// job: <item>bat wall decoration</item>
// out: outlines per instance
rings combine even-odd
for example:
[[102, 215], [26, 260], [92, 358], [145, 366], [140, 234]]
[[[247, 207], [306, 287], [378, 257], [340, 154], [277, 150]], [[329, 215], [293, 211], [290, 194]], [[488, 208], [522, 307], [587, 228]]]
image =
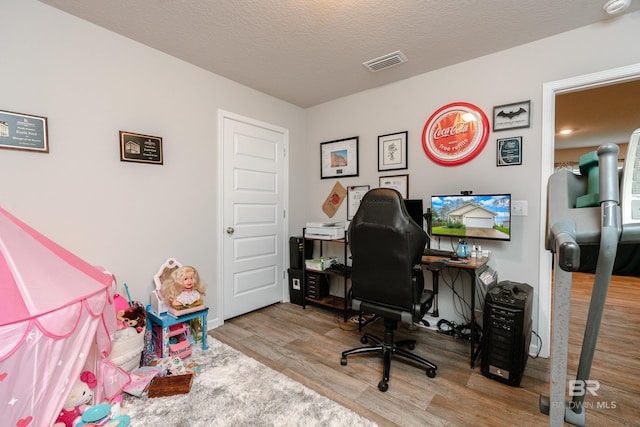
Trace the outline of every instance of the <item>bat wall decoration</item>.
[[506, 112], [503, 110], [497, 113], [498, 118], [499, 117], [504, 117], [510, 119], [512, 119], [517, 116], [528, 111], [521, 107], [516, 111], [510, 111]]
[[493, 131], [498, 131], [511, 129], [524, 128], [530, 127], [530, 101], [524, 101], [516, 103], [507, 104], [494, 107], [493, 112]]

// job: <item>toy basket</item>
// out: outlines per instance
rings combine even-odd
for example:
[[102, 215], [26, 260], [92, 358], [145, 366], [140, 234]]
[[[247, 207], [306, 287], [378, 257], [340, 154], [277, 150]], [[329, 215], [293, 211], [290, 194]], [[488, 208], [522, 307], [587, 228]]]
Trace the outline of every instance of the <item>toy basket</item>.
[[110, 356], [112, 361], [126, 371], [130, 372], [140, 366], [141, 359], [141, 355], [145, 345], [144, 340], [144, 332], [137, 332], [135, 328], [129, 327], [124, 330], [120, 330], [116, 332], [111, 355]]

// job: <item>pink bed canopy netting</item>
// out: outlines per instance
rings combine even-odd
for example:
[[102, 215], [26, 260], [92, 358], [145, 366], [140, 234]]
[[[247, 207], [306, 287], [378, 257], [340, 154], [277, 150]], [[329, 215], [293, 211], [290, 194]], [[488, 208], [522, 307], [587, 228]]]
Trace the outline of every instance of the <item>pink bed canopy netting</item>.
[[109, 358], [116, 329], [116, 321], [113, 300], [116, 284], [111, 274], [87, 263], [0, 208], [0, 345], [0, 424], [8, 426], [49, 426], [54, 422], [72, 386], [83, 370], [90, 370], [95, 373], [98, 383], [94, 391], [96, 404], [116, 396], [129, 381], [129, 374], [111, 362]]

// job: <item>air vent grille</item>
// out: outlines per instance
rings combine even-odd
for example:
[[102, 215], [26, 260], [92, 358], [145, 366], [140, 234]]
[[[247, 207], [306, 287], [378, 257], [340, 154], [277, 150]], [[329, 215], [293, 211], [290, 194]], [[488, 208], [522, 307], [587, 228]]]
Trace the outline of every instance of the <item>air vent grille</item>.
[[397, 65], [408, 61], [407, 57], [400, 51], [395, 51], [395, 52], [364, 62], [363, 65], [371, 71], [375, 72]]

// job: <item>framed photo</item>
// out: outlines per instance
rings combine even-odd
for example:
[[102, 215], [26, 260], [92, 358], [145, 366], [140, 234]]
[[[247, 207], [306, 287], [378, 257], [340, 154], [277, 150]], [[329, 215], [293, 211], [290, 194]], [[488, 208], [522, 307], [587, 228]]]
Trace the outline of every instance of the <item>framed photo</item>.
[[497, 140], [497, 166], [501, 166], [522, 165], [522, 137], [518, 136], [519, 137], [512, 137]]
[[397, 133], [384, 135], [378, 137], [378, 171], [408, 169], [407, 160], [407, 143], [408, 131], [407, 131]]
[[408, 199], [409, 189], [409, 174], [403, 175], [389, 176], [379, 177], [379, 188], [391, 188], [397, 190], [401, 194], [404, 199]]
[[321, 179], [340, 177], [358, 176], [358, 145], [359, 137], [352, 137], [333, 141], [324, 142], [320, 144], [321, 156]]
[[360, 186], [351, 186], [347, 187], [347, 219], [348, 221], [352, 220], [360, 205], [360, 203], [364, 195], [369, 191], [370, 187], [369, 185], [364, 185]]
[[530, 100], [497, 106], [493, 107], [493, 131], [498, 131], [511, 129], [526, 128], [530, 127]]
[[162, 138], [160, 137], [146, 135], [128, 132], [120, 131], [120, 161], [156, 164], [163, 165], [163, 153]]
[[0, 110], [0, 148], [48, 153], [49, 151], [48, 137], [47, 118], [38, 116], [7, 111]]

